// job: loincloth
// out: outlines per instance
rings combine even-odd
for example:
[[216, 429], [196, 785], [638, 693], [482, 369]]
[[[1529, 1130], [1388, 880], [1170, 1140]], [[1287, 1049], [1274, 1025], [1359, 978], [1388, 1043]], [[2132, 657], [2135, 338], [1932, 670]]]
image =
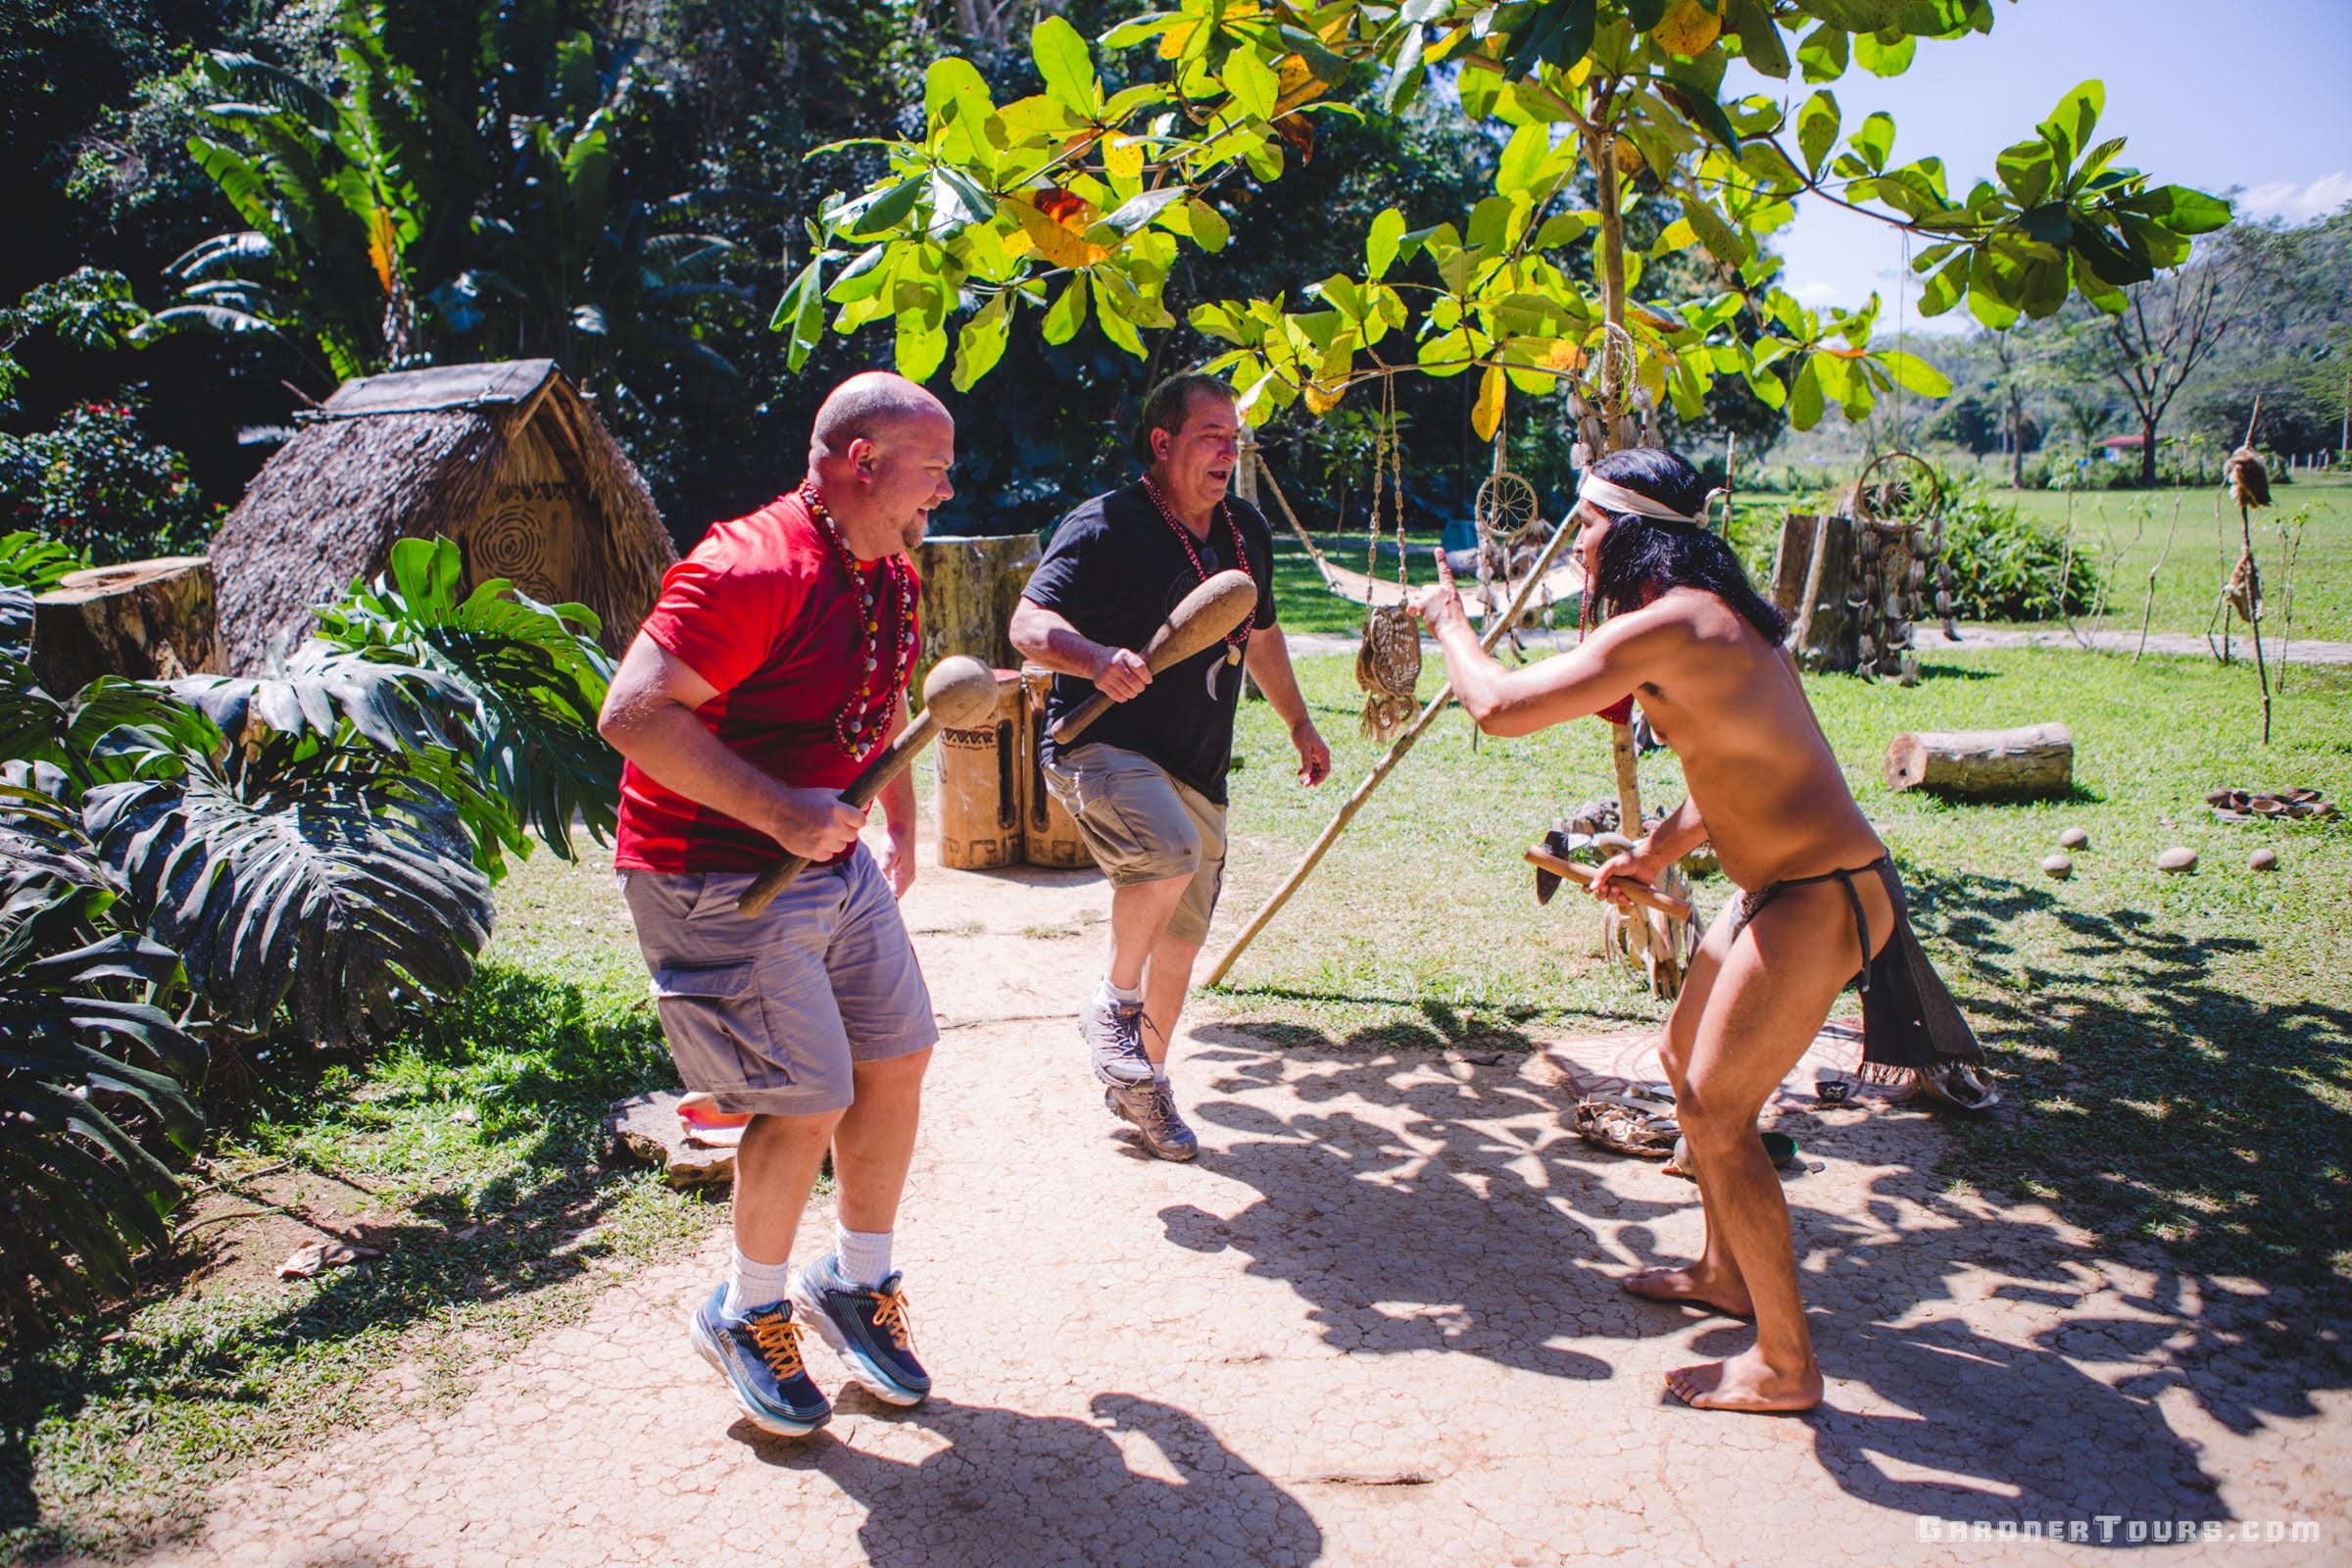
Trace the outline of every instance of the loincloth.
[[1774, 882], [1740, 897], [1732, 930], [1736, 935], [1781, 893], [1790, 888], [1837, 880], [1845, 888], [1863, 955], [1870, 955], [1869, 922], [1852, 878], [1876, 872], [1888, 893], [1894, 927], [1877, 956], [1868, 958], [1854, 981], [1863, 999], [1864, 1077], [1886, 1083], [1909, 1071], [1932, 1076], [1954, 1065], [1983, 1063], [1984, 1052], [1919, 943], [1908, 919], [1906, 895], [1890, 858], [1884, 856], [1866, 865]]

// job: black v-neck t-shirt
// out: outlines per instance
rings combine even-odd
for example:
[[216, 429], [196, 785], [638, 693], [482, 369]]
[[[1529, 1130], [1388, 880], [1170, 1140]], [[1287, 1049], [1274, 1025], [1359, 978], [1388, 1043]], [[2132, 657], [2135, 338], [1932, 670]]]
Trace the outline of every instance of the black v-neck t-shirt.
[[[1142, 651], [1177, 604], [1203, 580], [1176, 532], [1140, 482], [1087, 501], [1061, 520], [1023, 597], [1065, 617], [1084, 637], [1105, 646]], [[1222, 642], [1156, 675], [1142, 695], [1111, 709], [1087, 729], [1077, 744], [1104, 743], [1141, 754], [1215, 803], [1223, 805], [1243, 671], [1225, 662], [1230, 645]], [[1229, 508], [1259, 593], [1251, 626], [1265, 631], [1277, 621], [1271, 584], [1271, 532], [1261, 514], [1239, 498], [1228, 498], [1205, 540], [1193, 540], [1202, 569], [1211, 575], [1234, 566], [1234, 533], [1221, 513]], [[1092, 697], [1097, 688], [1084, 678], [1057, 673], [1047, 700], [1048, 727]], [[1055, 748], [1049, 732], [1043, 743], [1045, 760], [1053, 760]]]

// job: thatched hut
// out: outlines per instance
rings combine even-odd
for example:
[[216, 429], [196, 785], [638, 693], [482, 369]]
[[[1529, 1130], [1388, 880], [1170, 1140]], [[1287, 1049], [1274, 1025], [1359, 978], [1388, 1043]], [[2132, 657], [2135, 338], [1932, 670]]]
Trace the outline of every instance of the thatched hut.
[[221, 646], [232, 670], [250, 673], [308, 634], [312, 607], [338, 596], [354, 579], [382, 571], [397, 539], [447, 535], [462, 547], [469, 583], [503, 576], [536, 599], [586, 604], [603, 619], [603, 644], [615, 656], [625, 649], [677, 555], [642, 479], [588, 405], [549, 359], [395, 372], [345, 383], [322, 407], [297, 416], [301, 429], [264, 467], [212, 542]]

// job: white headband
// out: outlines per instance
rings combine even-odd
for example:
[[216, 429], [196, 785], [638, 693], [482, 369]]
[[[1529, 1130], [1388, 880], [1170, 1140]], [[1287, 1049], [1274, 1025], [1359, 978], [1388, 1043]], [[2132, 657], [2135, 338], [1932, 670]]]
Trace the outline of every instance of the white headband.
[[1707, 524], [1707, 509], [1722, 490], [1711, 491], [1696, 514], [1684, 514], [1656, 500], [1588, 472], [1580, 481], [1577, 498], [1608, 512], [1627, 513], [1658, 520], [1704, 528]]
[[1592, 503], [1605, 513], [1632, 513], [1637, 517], [1655, 517], [1660, 522], [1679, 522], [1690, 529], [1703, 529], [1707, 524], [1707, 503], [1700, 501], [1697, 515], [1677, 512], [1666, 503], [1589, 473], [1576, 483], [1576, 499]]

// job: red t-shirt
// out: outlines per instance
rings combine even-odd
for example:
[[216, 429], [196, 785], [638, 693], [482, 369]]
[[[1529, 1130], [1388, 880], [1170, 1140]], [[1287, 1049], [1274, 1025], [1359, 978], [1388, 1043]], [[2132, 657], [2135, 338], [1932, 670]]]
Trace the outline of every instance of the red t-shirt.
[[[867, 641], [859, 616], [860, 601], [828, 541], [797, 491], [743, 518], [714, 524], [687, 557], [671, 568], [641, 630], [717, 690], [697, 714], [719, 740], [756, 766], [792, 786], [841, 789], [853, 781], [864, 764], [843, 753], [835, 732], [835, 717], [858, 687]], [[621, 869], [663, 873], [764, 870], [785, 852], [767, 835], [666, 788], [633, 764], [623, 767], [614, 862]], [[882, 561], [860, 566], [879, 605], [881, 669], [890, 672], [900, 644], [895, 599]]]

